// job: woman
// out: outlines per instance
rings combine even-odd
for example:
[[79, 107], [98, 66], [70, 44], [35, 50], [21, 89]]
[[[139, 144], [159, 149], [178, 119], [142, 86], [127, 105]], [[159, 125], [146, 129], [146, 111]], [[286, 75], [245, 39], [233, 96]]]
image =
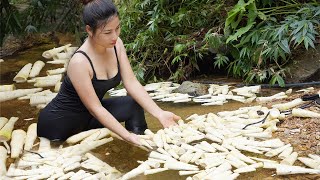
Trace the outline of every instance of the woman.
[[[140, 145], [139, 138], [134, 134], [142, 134], [147, 127], [144, 115], [144, 109], [157, 118], [164, 127], [168, 127], [175, 124], [180, 117], [170, 112], [162, 110], [156, 104], [149, 96], [140, 83], [136, 79], [129, 63], [123, 43], [119, 37], [120, 31], [120, 23], [118, 11], [111, 0], [84, 0], [83, 20], [86, 26], [86, 30], [88, 34], [88, 38], [72, 57], [67, 68], [67, 73], [58, 94], [40, 113], [38, 121], [38, 135], [49, 139], [62, 141], [74, 134], [90, 129], [105, 127], [117, 134], [126, 141]], [[121, 80], [130, 96], [105, 99], [103, 99], [104, 94], [110, 89], [118, 85]], [[125, 129], [118, 121], [125, 121]]]

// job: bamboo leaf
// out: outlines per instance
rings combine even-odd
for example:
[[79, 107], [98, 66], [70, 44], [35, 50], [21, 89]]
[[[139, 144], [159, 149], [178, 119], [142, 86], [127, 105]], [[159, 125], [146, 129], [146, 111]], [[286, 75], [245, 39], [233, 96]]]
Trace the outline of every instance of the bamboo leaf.
[[290, 48], [288, 43], [288, 39], [286, 39], [282, 40], [279, 44], [279, 45], [283, 51], [284, 50], [286, 53], [290, 54], [291, 52], [290, 53]]
[[256, 22], [252, 22], [250, 23], [246, 26], [239, 29], [238, 29], [236, 33], [230, 36], [229, 37], [226, 42], [226, 43], [230, 43], [228, 42], [236, 40], [240, 37], [245, 33], [249, 31], [255, 23]]

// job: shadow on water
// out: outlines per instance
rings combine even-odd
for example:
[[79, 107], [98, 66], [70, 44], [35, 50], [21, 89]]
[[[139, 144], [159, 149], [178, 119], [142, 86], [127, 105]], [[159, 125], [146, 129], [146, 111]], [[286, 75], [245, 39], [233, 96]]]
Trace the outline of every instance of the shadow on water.
[[[114, 140], [114, 141], [96, 149], [93, 152], [95, 155], [109, 164], [122, 172], [127, 172], [138, 166], [138, 160], [147, 160], [147, 152], [122, 141], [118, 140]], [[47, 45], [43, 46], [37, 47], [19, 53], [14, 56], [4, 58], [4, 62], [0, 63], [0, 84], [13, 84], [13, 79], [17, 72], [27, 63], [33, 63], [38, 60], [43, 60], [44, 62], [48, 61], [41, 56], [42, 52], [53, 47], [53, 45]], [[17, 116], [19, 119], [15, 126], [15, 129], [22, 129], [26, 131], [28, 126], [32, 123], [37, 122], [39, 110], [34, 107], [31, 107], [28, 100], [10, 100], [0, 104], [0, 116], [7, 117]], [[222, 106], [200, 106], [199, 104], [191, 103], [181, 103], [177, 104], [157, 102], [161, 108], [171, 111], [185, 119], [189, 116], [195, 113], [200, 114], [206, 114], [210, 112], [214, 113], [227, 110], [234, 110], [246, 105], [241, 103], [233, 102], [229, 102]], [[276, 172], [273, 170], [263, 170], [259, 170], [253, 173], [246, 173], [241, 175], [238, 179], [304, 179], [304, 176], [271, 177]], [[186, 176], [181, 177], [178, 175], [178, 171], [167, 171], [158, 174], [138, 177], [135, 179], [151, 179], [155, 180], [170, 179], [185, 179]], [[161, 124], [153, 117], [149, 113], [145, 113], [149, 128], [154, 132], [161, 128]], [[62, 65], [56, 65], [46, 64], [39, 76], [46, 76], [45, 70], [58, 68]], [[33, 84], [29, 83], [24, 83], [20, 84], [15, 84], [17, 88], [33, 88]], [[13, 162], [13, 160], [9, 158], [8, 164]], [[24, 119], [34, 118], [30, 120], [24, 120]]]

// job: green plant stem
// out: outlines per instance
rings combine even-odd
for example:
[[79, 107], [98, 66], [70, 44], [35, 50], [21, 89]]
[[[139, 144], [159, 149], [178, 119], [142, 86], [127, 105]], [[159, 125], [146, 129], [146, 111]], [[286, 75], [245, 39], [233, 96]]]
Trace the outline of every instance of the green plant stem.
[[[268, 16], [280, 15], [285, 14], [297, 14], [297, 12], [293, 12], [287, 11], [289, 12], [282, 12], [270, 14]], [[305, 12], [299, 12], [300, 14]]]
[[279, 0], [282, 2], [286, 3], [287, 4], [291, 4], [292, 6], [293, 3], [288, 2], [284, 0]]
[[267, 10], [274, 11], [279, 9], [288, 8], [301, 6], [303, 4], [290, 4], [292, 5], [281, 6], [266, 8], [261, 8], [256, 10], [260, 11], [264, 11]]

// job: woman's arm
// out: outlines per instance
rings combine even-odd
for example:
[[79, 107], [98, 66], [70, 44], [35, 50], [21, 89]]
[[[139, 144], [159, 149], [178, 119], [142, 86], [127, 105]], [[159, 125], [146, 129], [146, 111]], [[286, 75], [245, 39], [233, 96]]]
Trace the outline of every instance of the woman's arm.
[[124, 45], [120, 38], [118, 38], [117, 45], [117, 49], [119, 56], [120, 65], [120, 69], [122, 80], [127, 91], [136, 101], [139, 105], [140, 105], [148, 112], [158, 119], [159, 119], [160, 123], [165, 127], [168, 127], [172, 125], [176, 125], [175, 121], [180, 119], [180, 117], [172, 113], [167, 111], [163, 111], [151, 98], [144, 88], [136, 78], [133, 72], [128, 59]]
[[103, 125], [118, 135], [125, 140], [132, 142], [136, 144], [141, 144], [138, 140], [133, 134], [128, 132], [102, 105], [96, 94], [94, 89], [92, 85], [91, 78], [93, 73], [90, 65], [88, 61], [85, 57], [80, 54], [75, 54], [69, 63], [67, 72], [70, 79], [81, 100], [91, 114]]

